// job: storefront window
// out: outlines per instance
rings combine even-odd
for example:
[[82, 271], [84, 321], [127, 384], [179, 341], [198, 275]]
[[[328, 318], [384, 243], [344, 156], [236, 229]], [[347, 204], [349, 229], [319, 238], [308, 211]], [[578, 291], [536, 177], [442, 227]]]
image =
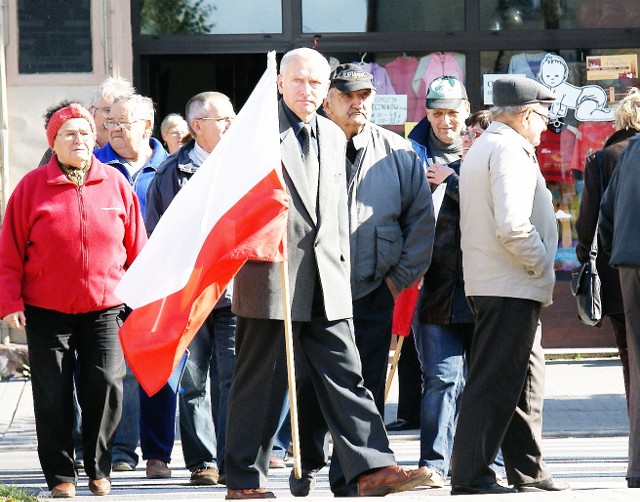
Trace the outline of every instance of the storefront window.
[[487, 30], [548, 29], [599, 28], [623, 28], [640, 27], [640, 2], [634, 0], [480, 0], [481, 16], [481, 28]]
[[240, 2], [233, 0], [140, 0], [140, 34], [145, 35], [233, 34], [270, 33], [282, 33], [282, 9], [281, 0], [244, 0]]
[[455, 52], [432, 52], [430, 53], [346, 53], [328, 55], [332, 69], [342, 63], [358, 63], [365, 70], [373, 74], [376, 93], [371, 121], [404, 136], [425, 116], [425, 98], [428, 85], [433, 79], [445, 75], [453, 76], [465, 83], [466, 60], [463, 54]]
[[464, 30], [464, 19], [465, 13], [463, 0], [450, 0], [446, 2], [439, 0], [387, 0], [383, 1], [365, 0], [302, 0], [302, 21], [304, 33], [372, 32], [454, 31]]
[[615, 106], [631, 87], [640, 87], [637, 63], [640, 49], [619, 49], [615, 50], [566, 50], [554, 52], [540, 51], [519, 52], [495, 51], [481, 53], [484, 105], [491, 105], [491, 88], [493, 80], [504, 74], [516, 74], [539, 80], [556, 94], [558, 100], [549, 108], [551, 121], [548, 130], [543, 133], [541, 144], [536, 149], [541, 170], [552, 193], [559, 225], [560, 245], [556, 259], [556, 272], [569, 272], [577, 265], [575, 255], [576, 236], [575, 223], [578, 213], [583, 183], [584, 164], [587, 156], [602, 148], [608, 137], [615, 132], [614, 121]]

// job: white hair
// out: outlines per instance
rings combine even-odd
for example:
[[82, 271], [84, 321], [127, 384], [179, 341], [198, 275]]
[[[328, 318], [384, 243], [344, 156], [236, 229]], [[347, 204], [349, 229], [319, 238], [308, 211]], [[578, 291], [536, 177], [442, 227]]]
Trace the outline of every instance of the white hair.
[[131, 104], [131, 111], [136, 119], [142, 119], [150, 121], [150, 125], [149, 129], [153, 131], [155, 111], [153, 102], [151, 98], [137, 94], [123, 97], [117, 97], [114, 101], [114, 103]]
[[285, 73], [287, 66], [291, 60], [297, 57], [312, 61], [316, 65], [316, 69], [321, 73], [324, 78], [328, 80], [331, 73], [331, 68], [326, 58], [319, 52], [313, 49], [304, 47], [300, 48], [294, 49], [286, 53], [283, 57], [280, 64], [280, 74]]
[[113, 102], [116, 98], [135, 94], [135, 89], [129, 81], [121, 77], [108, 77], [103, 81], [101, 85], [92, 91], [89, 98], [89, 106], [95, 108], [102, 97], [109, 102]]

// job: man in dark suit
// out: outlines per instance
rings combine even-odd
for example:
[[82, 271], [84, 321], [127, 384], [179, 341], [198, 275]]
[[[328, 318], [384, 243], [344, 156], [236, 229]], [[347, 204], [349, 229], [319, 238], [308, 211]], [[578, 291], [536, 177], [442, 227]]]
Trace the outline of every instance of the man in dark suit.
[[[381, 419], [371, 395], [363, 386], [360, 363], [353, 335], [350, 281], [349, 242], [344, 164], [346, 139], [339, 127], [315, 113], [327, 93], [330, 68], [324, 57], [314, 50], [303, 48], [286, 53], [282, 61], [277, 85], [282, 97], [279, 113], [283, 174], [291, 200], [288, 217], [287, 246], [294, 344], [297, 359], [303, 360], [313, 382], [322, 412], [344, 465], [346, 481], [356, 480], [358, 493], [345, 495], [373, 496], [408, 490], [429, 480], [427, 469], [408, 470], [397, 466]], [[278, 264], [250, 261], [238, 273], [234, 282], [233, 310], [238, 316], [236, 339], [237, 364], [229, 398], [226, 461], [227, 499], [274, 498], [273, 493], [265, 489], [271, 448], [287, 386], [282, 299]]]

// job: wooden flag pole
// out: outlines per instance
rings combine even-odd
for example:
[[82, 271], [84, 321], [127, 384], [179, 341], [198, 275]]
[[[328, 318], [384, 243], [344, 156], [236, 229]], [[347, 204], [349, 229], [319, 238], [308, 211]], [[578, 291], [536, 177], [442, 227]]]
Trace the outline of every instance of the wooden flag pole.
[[283, 293], [283, 305], [285, 336], [286, 355], [290, 409], [291, 431], [291, 436], [293, 452], [293, 473], [296, 479], [301, 479], [302, 475], [300, 449], [297, 399], [295, 369], [294, 353], [292, 329], [291, 318], [290, 314], [291, 308], [289, 288], [288, 266], [287, 261], [280, 262], [281, 281], [281, 285]]
[[385, 394], [384, 399], [387, 399], [390, 388], [398, 363], [402, 348], [403, 343], [405, 338], [404, 336], [398, 336], [398, 340], [396, 346], [390, 369], [387, 378], [385, 386]]

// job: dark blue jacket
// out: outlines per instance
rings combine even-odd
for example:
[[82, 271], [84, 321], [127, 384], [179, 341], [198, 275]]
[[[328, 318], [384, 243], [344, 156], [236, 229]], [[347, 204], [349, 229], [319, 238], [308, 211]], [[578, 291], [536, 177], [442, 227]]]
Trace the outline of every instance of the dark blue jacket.
[[598, 229], [604, 251], [611, 256], [610, 266], [617, 267], [640, 269], [640, 235], [638, 231], [640, 219], [640, 206], [639, 202], [640, 186], [640, 135], [636, 135], [629, 143], [620, 156], [617, 165], [610, 182], [604, 194], [600, 208], [600, 216]]
[[[180, 189], [184, 186], [193, 175], [193, 168], [189, 153], [193, 148], [196, 141], [191, 140], [170, 156], [159, 166], [147, 190], [146, 211], [144, 215], [145, 225], [148, 234], [150, 235], [156, 227], [159, 221]], [[231, 301], [232, 287], [228, 287], [221, 296], [214, 308], [231, 307]]]
[[160, 165], [168, 156], [168, 154], [159, 141], [154, 138], [150, 138], [150, 145], [153, 150], [153, 154], [145, 165], [135, 173], [131, 175], [125, 166], [126, 160], [119, 156], [108, 142], [105, 146], [94, 151], [94, 155], [103, 163], [113, 166], [123, 174], [132, 185], [139, 200], [142, 216], [144, 217], [146, 209], [146, 195], [147, 189], [156, 172], [156, 170]]
[[421, 161], [426, 174], [429, 163], [427, 160], [431, 158], [432, 154], [429, 149], [429, 145], [428, 138], [430, 137], [431, 125], [425, 116], [411, 131], [407, 138], [408, 138]]
[[[474, 319], [465, 297], [462, 264], [462, 253], [460, 245], [460, 216], [458, 188], [460, 160], [447, 165], [456, 171], [444, 181], [446, 188], [445, 194], [436, 223], [434, 243], [431, 264], [425, 275], [417, 307], [418, 322], [429, 324], [473, 323]], [[429, 147], [431, 125], [425, 116], [414, 128], [408, 137], [423, 164], [425, 172], [432, 161], [432, 153]]]

